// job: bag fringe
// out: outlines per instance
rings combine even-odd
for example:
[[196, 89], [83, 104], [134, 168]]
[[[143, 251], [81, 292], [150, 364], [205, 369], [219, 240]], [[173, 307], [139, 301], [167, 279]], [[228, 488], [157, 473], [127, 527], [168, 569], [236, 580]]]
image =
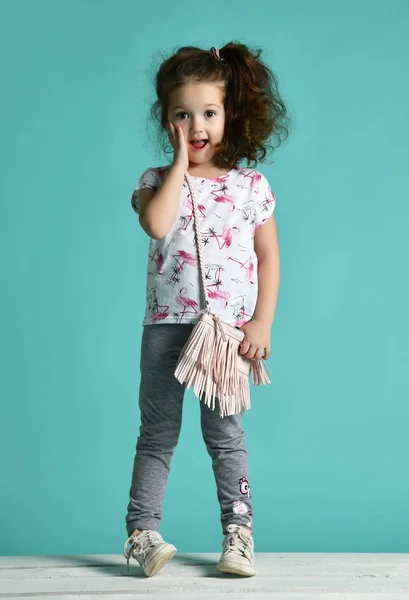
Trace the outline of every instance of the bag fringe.
[[256, 386], [263, 385], [267, 385], [271, 383], [269, 376], [270, 374], [271, 379], [273, 378], [270, 370], [266, 362], [262, 359], [251, 362], [251, 373], [253, 384]]
[[[186, 385], [187, 389], [193, 388], [194, 394], [210, 408], [214, 411], [218, 398], [221, 417], [228, 416], [246, 411], [250, 408], [250, 392], [249, 377], [237, 369], [237, 361], [240, 341], [228, 337], [225, 342], [217, 326], [211, 327], [199, 320], [192, 332], [178, 360], [175, 372], [175, 376], [179, 382]], [[256, 369], [253, 376], [253, 381], [267, 381], [268, 377], [264, 376], [262, 370]]]

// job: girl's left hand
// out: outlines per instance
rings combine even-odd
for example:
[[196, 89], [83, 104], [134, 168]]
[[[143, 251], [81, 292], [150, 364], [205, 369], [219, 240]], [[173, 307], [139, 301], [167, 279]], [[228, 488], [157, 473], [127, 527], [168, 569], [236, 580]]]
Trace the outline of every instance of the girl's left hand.
[[261, 358], [266, 359], [271, 355], [271, 328], [268, 324], [255, 320], [250, 321], [240, 328], [241, 330], [245, 332], [245, 336], [240, 346], [240, 354], [249, 359], [256, 360]]

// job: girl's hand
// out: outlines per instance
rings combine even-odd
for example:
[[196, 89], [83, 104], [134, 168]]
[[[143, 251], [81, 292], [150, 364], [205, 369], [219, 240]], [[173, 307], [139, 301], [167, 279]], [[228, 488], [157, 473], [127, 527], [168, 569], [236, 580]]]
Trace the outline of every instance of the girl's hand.
[[255, 319], [242, 326], [240, 329], [245, 332], [245, 336], [240, 346], [240, 354], [249, 359], [256, 360], [261, 358], [266, 359], [271, 355], [271, 328], [268, 324], [258, 321]]
[[181, 127], [176, 125], [176, 126], [170, 121], [167, 126], [168, 133], [170, 142], [174, 150], [174, 155], [173, 164], [182, 166], [185, 172], [187, 171], [189, 166], [189, 161], [187, 143], [184, 137], [183, 132]]

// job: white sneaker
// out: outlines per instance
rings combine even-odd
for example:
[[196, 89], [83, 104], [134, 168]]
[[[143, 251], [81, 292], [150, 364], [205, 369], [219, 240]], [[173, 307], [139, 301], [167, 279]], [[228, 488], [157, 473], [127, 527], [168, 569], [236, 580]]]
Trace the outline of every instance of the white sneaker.
[[227, 527], [228, 533], [225, 535], [223, 543], [223, 552], [217, 566], [218, 571], [245, 576], [255, 576], [254, 540], [250, 532], [248, 535], [241, 526], [232, 524]]
[[154, 575], [170, 561], [177, 552], [175, 546], [166, 543], [158, 532], [150, 530], [145, 530], [136, 536], [130, 536], [125, 543], [124, 548], [124, 555], [127, 560], [128, 570], [130, 557], [136, 559], [142, 568], [146, 576], [150, 577]]

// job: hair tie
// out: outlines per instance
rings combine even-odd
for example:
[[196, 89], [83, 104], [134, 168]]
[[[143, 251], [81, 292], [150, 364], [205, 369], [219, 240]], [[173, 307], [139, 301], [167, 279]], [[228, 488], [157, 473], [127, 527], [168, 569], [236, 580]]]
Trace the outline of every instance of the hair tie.
[[220, 61], [220, 53], [218, 48], [212, 47], [211, 50], [213, 53], [216, 59], [216, 60]]
[[211, 51], [213, 54], [215, 59], [219, 62], [224, 65], [225, 64], [225, 60], [224, 59], [220, 57], [220, 50], [217, 48], [213, 47], [212, 46]]

